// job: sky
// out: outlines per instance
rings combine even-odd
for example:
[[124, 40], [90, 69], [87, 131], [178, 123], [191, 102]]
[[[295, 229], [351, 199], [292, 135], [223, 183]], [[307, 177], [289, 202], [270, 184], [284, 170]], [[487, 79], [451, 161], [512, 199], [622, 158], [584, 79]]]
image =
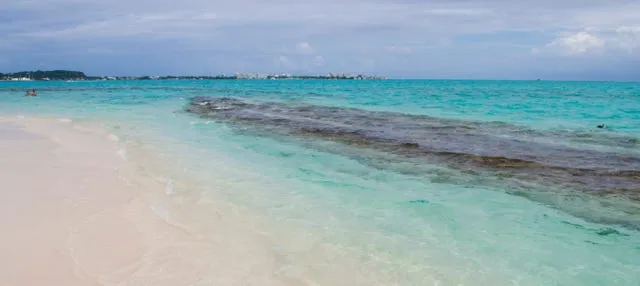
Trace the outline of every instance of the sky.
[[542, 0], [532, 1], [510, 0], [395, 0], [321, 0], [261, 0], [7, 0], [0, 5], [0, 72], [58, 69], [80, 70], [90, 75], [209, 75], [257, 72], [264, 73], [325, 74], [329, 72], [359, 73], [401, 78], [504, 79], [640, 80], [640, 0]]

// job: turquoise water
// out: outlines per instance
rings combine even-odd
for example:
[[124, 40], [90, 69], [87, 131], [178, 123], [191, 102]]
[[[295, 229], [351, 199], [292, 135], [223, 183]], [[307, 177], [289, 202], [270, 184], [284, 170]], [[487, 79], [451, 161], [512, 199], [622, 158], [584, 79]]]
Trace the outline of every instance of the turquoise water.
[[[506, 179], [503, 166], [452, 164], [445, 159], [369, 144], [352, 144], [343, 137], [305, 134], [267, 122], [257, 123], [236, 117], [201, 117], [184, 111], [193, 96], [232, 97], [246, 103], [269, 103], [276, 107], [269, 116], [291, 116], [287, 108], [315, 106], [337, 107], [341, 114], [353, 113], [351, 120], [369, 120], [363, 126], [382, 120], [396, 124], [381, 133], [397, 135], [411, 121], [465, 126], [428, 142], [434, 148], [457, 148], [470, 154], [532, 157], [525, 152], [551, 152], [540, 155], [542, 162], [574, 169], [611, 167], [617, 171], [637, 171], [635, 163], [640, 156], [640, 83], [474, 81], [160, 81], [0, 83], [0, 115], [48, 116], [102, 124], [120, 137], [161, 154], [176, 171], [165, 176], [194, 180], [198, 188], [177, 190], [227, 200], [253, 215], [278, 242], [273, 248], [274, 255], [283, 256], [288, 269], [322, 285], [372, 285], [365, 279], [343, 280], [349, 276], [372, 276], [373, 281], [394, 281], [402, 285], [638, 285], [640, 279], [640, 214], [638, 177], [624, 177], [625, 190], [595, 188], [599, 180], [575, 185], [572, 179], [547, 180], [519, 173]], [[506, 153], [467, 136], [464, 131], [474, 129], [473, 135], [513, 140], [523, 147]], [[571, 155], [556, 162], [556, 152], [601, 156], [593, 167], [588, 159]], [[38, 98], [23, 97], [26, 87], [39, 89]], [[401, 138], [429, 137], [413, 132]], [[482, 146], [468, 151], [464, 146]], [[605, 123], [606, 129], [594, 128]]]

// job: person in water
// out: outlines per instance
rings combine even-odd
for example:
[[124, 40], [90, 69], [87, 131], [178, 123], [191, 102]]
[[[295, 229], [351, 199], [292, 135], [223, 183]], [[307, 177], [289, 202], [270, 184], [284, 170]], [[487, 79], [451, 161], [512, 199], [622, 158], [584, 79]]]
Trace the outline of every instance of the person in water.
[[32, 92], [31, 96], [37, 96], [37, 94], [36, 89], [33, 89]]
[[31, 96], [31, 91], [29, 90], [28, 89], [25, 95], [25, 96], [29, 97], [27, 96]]

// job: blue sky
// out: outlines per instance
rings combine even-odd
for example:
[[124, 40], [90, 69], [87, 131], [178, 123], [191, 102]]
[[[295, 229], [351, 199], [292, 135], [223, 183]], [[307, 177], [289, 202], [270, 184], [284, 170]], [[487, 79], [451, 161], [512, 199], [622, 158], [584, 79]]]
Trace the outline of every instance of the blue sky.
[[264, 1], [252, 0], [217, 1], [213, 0], [100, 0], [10, 0], [0, 5], [0, 72], [41, 69], [64, 69], [81, 70], [92, 75], [122, 75], [211, 74], [243, 72], [282, 72], [310, 74], [336, 72], [376, 74], [397, 77], [427, 78], [536, 79], [640, 80], [640, 1], [552, 0], [525, 1], [515, 0], [451, 0], [419, 1], [345, 0], [305, 1], [283, 0]]

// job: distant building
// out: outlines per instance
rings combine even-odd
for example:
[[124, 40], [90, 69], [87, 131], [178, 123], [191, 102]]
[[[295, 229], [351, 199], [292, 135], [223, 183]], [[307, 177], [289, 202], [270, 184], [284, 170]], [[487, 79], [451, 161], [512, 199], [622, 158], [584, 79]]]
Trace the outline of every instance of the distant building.
[[27, 77], [20, 77], [16, 78], [10, 78], [11, 81], [32, 81], [32, 79]]

